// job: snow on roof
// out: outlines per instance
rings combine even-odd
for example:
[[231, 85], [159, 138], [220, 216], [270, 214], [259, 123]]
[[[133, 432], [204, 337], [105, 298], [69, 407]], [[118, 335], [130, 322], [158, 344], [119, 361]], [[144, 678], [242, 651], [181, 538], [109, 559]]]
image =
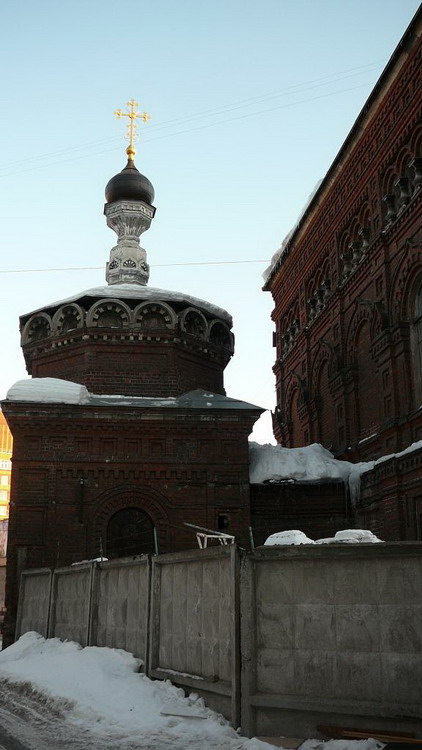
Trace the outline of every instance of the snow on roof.
[[92, 394], [83, 385], [55, 378], [34, 378], [17, 381], [7, 392], [6, 400], [11, 401], [47, 403], [60, 403], [78, 405], [132, 407], [145, 408], [164, 408], [224, 410], [249, 410], [261, 412], [265, 410], [255, 405], [219, 394], [215, 394], [201, 389], [194, 390], [177, 397], [139, 397], [116, 394]]
[[39, 311], [60, 306], [63, 304], [74, 302], [84, 297], [102, 298], [135, 299], [140, 301], [158, 301], [187, 303], [189, 305], [200, 308], [211, 315], [221, 318], [230, 326], [232, 326], [232, 317], [227, 311], [207, 301], [183, 293], [135, 284], [117, 284], [115, 285], [106, 285], [93, 288], [83, 291], [64, 299], [43, 306], [25, 315], [31, 315]]
[[6, 399], [10, 401], [24, 401], [49, 403], [84, 404], [89, 403], [89, 393], [85, 386], [75, 383], [55, 378], [36, 378], [17, 381], [7, 392]]
[[280, 246], [271, 259], [270, 265], [265, 270], [262, 275], [265, 283], [268, 281], [276, 265], [283, 255], [295, 231], [298, 227], [305, 213], [312, 201], [323, 181], [321, 178], [316, 184], [294, 224], [293, 226], [284, 238]]
[[261, 445], [251, 441], [250, 446], [250, 481], [257, 484], [269, 481], [280, 481], [290, 479], [302, 482], [313, 482], [324, 479], [340, 479], [346, 481], [349, 476], [352, 463], [336, 460], [331, 453], [319, 444], [314, 444], [300, 448], [286, 448], [279, 445]]
[[288, 448], [278, 445], [274, 446], [269, 444], [261, 445], [255, 442], [250, 442], [250, 483], [259, 484], [266, 482], [295, 481], [304, 483], [325, 480], [341, 479], [348, 484], [352, 503], [356, 502], [360, 489], [360, 483], [362, 474], [372, 469], [376, 466], [393, 458], [400, 458], [405, 455], [422, 448], [422, 440], [413, 443], [401, 452], [380, 457], [379, 459], [366, 462], [353, 463], [335, 459], [333, 455], [319, 443], [299, 448]]

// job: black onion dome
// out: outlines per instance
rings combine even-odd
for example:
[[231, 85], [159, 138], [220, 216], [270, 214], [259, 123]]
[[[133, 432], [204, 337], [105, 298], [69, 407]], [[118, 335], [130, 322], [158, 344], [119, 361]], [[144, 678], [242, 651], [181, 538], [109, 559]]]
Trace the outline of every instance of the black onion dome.
[[155, 193], [154, 189], [148, 178], [141, 174], [135, 166], [133, 161], [129, 159], [125, 168], [119, 173], [110, 179], [105, 188], [105, 197], [108, 204], [120, 200], [126, 200], [143, 201], [152, 205]]

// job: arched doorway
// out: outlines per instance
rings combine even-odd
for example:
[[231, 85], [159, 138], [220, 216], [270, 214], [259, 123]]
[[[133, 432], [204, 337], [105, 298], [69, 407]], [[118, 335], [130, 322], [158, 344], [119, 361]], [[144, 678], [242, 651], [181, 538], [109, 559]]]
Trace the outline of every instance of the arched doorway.
[[107, 534], [106, 557], [110, 559], [120, 557], [131, 556], [155, 552], [154, 525], [150, 517], [141, 509], [135, 507], [131, 507], [120, 510], [113, 515], [110, 520], [107, 527]]

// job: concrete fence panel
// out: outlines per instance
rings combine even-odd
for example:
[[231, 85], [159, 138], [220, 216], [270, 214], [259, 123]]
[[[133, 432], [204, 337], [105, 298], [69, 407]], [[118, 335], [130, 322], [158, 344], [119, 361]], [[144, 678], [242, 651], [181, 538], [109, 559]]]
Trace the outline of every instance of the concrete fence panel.
[[221, 711], [236, 724], [239, 714], [239, 660], [237, 547], [232, 546], [224, 548], [212, 548], [160, 556], [153, 559], [150, 665], [150, 673], [152, 677], [167, 678], [188, 689], [192, 688], [206, 697], [209, 705]]
[[379, 725], [385, 728], [422, 731], [422, 546], [413, 542], [381, 545], [338, 545], [316, 547], [263, 548], [242, 561], [242, 722], [245, 733], [312, 736], [319, 724], [371, 727]]
[[240, 555], [235, 545], [131, 560], [123, 559], [55, 570], [30, 570], [23, 573], [19, 604], [18, 635], [31, 630], [89, 645], [124, 648], [144, 660], [146, 673], [155, 678], [172, 680], [175, 684], [203, 695], [209, 706], [223, 713], [236, 727], [241, 721], [244, 734], [313, 736], [319, 724], [370, 727], [422, 733], [422, 543], [404, 542], [373, 545], [340, 545], [262, 548], [249, 555]]
[[48, 633], [48, 622], [49, 618], [52, 572], [50, 569], [35, 569], [22, 572], [20, 585], [18, 615], [17, 613], [17, 623], [16, 638], [29, 631], [35, 631], [46, 637]]
[[88, 645], [90, 640], [91, 618], [91, 595], [96, 564], [91, 563], [85, 565], [56, 569], [53, 574], [51, 601], [48, 636], [75, 641], [84, 646]]
[[123, 560], [104, 562], [95, 570], [92, 609], [92, 622], [90, 640], [92, 644], [122, 649], [132, 653], [146, 663], [148, 643], [148, 629], [150, 598], [150, 559], [145, 555], [141, 560]]

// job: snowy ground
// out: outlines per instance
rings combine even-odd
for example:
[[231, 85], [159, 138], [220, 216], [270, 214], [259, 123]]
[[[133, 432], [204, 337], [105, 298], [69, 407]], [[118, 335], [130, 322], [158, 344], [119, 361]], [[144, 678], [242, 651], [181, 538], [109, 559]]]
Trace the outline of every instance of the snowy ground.
[[[141, 749], [206, 750], [269, 750], [269, 745], [239, 737], [224, 719], [205, 707], [202, 700], [195, 696], [186, 699], [183, 692], [168, 682], [152, 681], [139, 672], [140, 661], [122, 650], [93, 647], [82, 648], [76, 643], [44, 638], [35, 633], [26, 633], [17, 643], [0, 653], [0, 726], [32, 750], [63, 748], [71, 750], [134, 750]], [[178, 715], [164, 715], [161, 711], [196, 714], [188, 718]]]
[[[26, 633], [17, 643], [0, 653], [0, 750], [113, 750], [248, 750], [271, 750], [272, 746], [255, 739], [249, 740], [238, 735], [223, 718], [205, 707], [203, 701], [196, 696], [184, 697], [184, 692], [167, 682], [152, 681], [139, 672], [140, 661], [122, 650], [93, 647], [83, 648], [76, 643], [44, 638], [36, 633]], [[375, 750], [383, 746], [373, 740], [358, 742], [321, 742], [309, 739], [303, 750], [314, 750], [323, 746], [325, 750]]]

